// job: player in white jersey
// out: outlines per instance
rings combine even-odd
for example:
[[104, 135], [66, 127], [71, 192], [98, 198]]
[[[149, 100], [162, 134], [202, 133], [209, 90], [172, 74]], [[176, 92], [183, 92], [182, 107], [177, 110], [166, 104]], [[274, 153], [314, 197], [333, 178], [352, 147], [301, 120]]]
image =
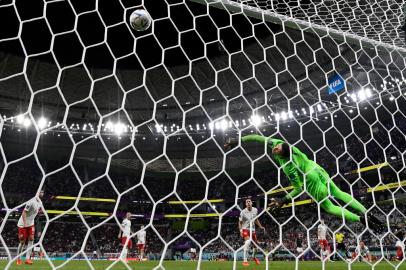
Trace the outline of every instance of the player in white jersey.
[[33, 264], [31, 259], [32, 247], [34, 239], [35, 231], [35, 219], [38, 214], [41, 210], [42, 204], [41, 199], [44, 195], [44, 191], [42, 189], [34, 198], [27, 202], [17, 224], [18, 228], [18, 232], [19, 244], [17, 250], [17, 265], [21, 265], [22, 261], [19, 255], [23, 250], [26, 243], [27, 243], [27, 248], [26, 259], [25, 264], [29, 264], [29, 265]]
[[191, 261], [195, 261], [197, 258], [197, 252], [196, 248], [192, 247], [190, 249], [190, 257]]
[[360, 240], [360, 244], [356, 249], [356, 254], [359, 255], [361, 260], [368, 262], [372, 262], [372, 257], [370, 253], [369, 249], [362, 240], [361, 242]]
[[325, 225], [324, 220], [325, 219], [321, 219], [318, 228], [317, 233], [318, 231], [318, 237], [319, 243], [321, 250], [321, 256], [324, 260], [324, 255], [327, 257], [330, 262], [330, 248], [327, 239], [327, 233], [328, 227]]
[[123, 248], [121, 255], [121, 259], [126, 261], [128, 252], [132, 247], [132, 240], [130, 239], [131, 233], [131, 223], [130, 219], [132, 214], [129, 212], [127, 212], [125, 217], [122, 222], [118, 236], [118, 237], [121, 241]]
[[144, 259], [144, 253], [146, 241], [146, 233], [144, 225], [142, 225], [140, 229], [141, 230], [136, 233], [137, 239], [137, 247], [139, 254], [139, 259], [142, 260]]
[[[247, 260], [247, 254], [250, 247], [251, 237], [254, 242], [257, 242], [257, 239], [255, 229], [255, 223], [260, 229], [265, 230], [257, 218], [258, 214], [257, 208], [253, 207], [251, 199], [246, 199], [245, 204], [246, 208], [241, 211], [239, 221], [239, 228], [241, 237], [243, 237], [244, 241], [243, 255], [244, 257], [243, 266], [249, 266], [249, 262]], [[255, 245], [253, 248], [253, 260], [257, 263], [255, 264], [260, 264], [259, 260], [255, 256]]]

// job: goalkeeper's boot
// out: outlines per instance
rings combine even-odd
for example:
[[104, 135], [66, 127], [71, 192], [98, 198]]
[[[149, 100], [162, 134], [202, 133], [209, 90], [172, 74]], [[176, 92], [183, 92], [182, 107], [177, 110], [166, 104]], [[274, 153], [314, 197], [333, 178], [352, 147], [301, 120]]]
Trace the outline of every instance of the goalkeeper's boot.
[[21, 259], [17, 259], [16, 264], [18, 265], [22, 265], [22, 260]]
[[24, 262], [26, 263], [24, 264], [31, 265], [33, 264], [32, 260], [28, 259]]
[[244, 267], [245, 265], [245, 267], [250, 265], [248, 261], [244, 261], [242, 264]]
[[260, 265], [260, 262], [258, 258], [253, 258], [254, 262], [255, 260], [256, 265]]

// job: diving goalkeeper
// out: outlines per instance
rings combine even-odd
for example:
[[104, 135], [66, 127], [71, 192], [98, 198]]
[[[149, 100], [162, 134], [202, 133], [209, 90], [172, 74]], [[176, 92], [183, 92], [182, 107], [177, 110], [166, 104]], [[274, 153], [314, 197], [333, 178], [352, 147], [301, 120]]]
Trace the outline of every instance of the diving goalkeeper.
[[[327, 172], [315, 162], [311, 160], [302, 152], [297, 148], [289, 145], [281, 140], [259, 135], [249, 135], [241, 138], [241, 142], [255, 142], [267, 145], [272, 151], [272, 156], [278, 165], [282, 167], [283, 171], [293, 186], [293, 190], [288, 194], [282, 198], [273, 198], [269, 206], [271, 211], [275, 212], [279, 209], [286, 203], [296, 196], [300, 194], [304, 185], [308, 193], [318, 202], [322, 201], [320, 205], [323, 210], [330, 214], [340, 217], [343, 215], [346, 221], [355, 222], [360, 222], [366, 226], [366, 223], [364, 215], [367, 210], [364, 206], [349, 194], [340, 190], [330, 178]], [[330, 187], [330, 195], [341, 200], [355, 210], [357, 214], [339, 206], [335, 205], [328, 199], [329, 193], [328, 184]], [[382, 230], [382, 223], [375, 217], [371, 215], [368, 219], [369, 225], [375, 229]], [[229, 140], [224, 146], [226, 150], [230, 149], [238, 145], [238, 140], [234, 138]]]

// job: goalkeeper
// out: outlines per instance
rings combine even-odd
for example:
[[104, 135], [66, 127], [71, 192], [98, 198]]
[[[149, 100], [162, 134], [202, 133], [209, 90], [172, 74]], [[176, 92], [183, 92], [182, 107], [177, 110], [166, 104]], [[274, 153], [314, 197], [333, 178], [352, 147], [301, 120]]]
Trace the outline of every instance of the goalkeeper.
[[[277, 164], [282, 167], [283, 171], [293, 186], [293, 190], [288, 194], [282, 198], [272, 200], [269, 206], [271, 211], [275, 212], [279, 209], [286, 203], [296, 196], [300, 194], [304, 185], [308, 193], [318, 202], [322, 201], [320, 205], [327, 213], [340, 217], [344, 216], [346, 221], [355, 222], [360, 222], [366, 226], [366, 223], [364, 215], [367, 210], [364, 206], [349, 194], [340, 190], [330, 178], [327, 172], [315, 162], [311, 160], [302, 152], [297, 148], [293, 146], [291, 147], [286, 143], [281, 140], [257, 135], [249, 135], [241, 138], [241, 142], [256, 142], [267, 145], [272, 151], [272, 155]], [[330, 195], [341, 200], [355, 210], [357, 214], [349, 211], [339, 206], [335, 205], [328, 199], [329, 193], [328, 184], [330, 187]], [[371, 215], [369, 218], [369, 224], [376, 229], [382, 229], [382, 223], [375, 217]], [[224, 146], [226, 150], [230, 149], [238, 145], [238, 139], [230, 139]]]

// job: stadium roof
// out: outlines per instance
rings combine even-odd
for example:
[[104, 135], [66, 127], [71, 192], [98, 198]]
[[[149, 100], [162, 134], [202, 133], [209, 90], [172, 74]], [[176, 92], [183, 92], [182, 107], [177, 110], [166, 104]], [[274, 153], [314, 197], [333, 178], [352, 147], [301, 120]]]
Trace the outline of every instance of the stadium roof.
[[[381, 122], [392, 118], [389, 111], [397, 105], [391, 101], [391, 86], [384, 84], [404, 78], [405, 66], [401, 53], [383, 48], [372, 48], [363, 43], [349, 44], [315, 32], [308, 29], [304, 32], [274, 23], [260, 23], [259, 19], [196, 3], [158, 0], [144, 3], [155, 21], [151, 30], [137, 33], [129, 28], [127, 19], [138, 3], [127, 1], [106, 1], [95, 6], [95, 1], [48, 2], [32, 1], [25, 5], [16, 5], [16, 10], [5, 3], [0, 8], [8, 27], [1, 33], [0, 52], [2, 59], [0, 74], [0, 113], [7, 118], [25, 113], [29, 108], [29, 101], [33, 98], [31, 111], [35, 120], [44, 117], [54, 125], [66, 119], [66, 128], [79, 126], [76, 141], [88, 135], [84, 129], [95, 131], [98, 122], [107, 125], [109, 121], [119, 121], [129, 128], [133, 128], [123, 110], [100, 121], [100, 117], [120, 108], [124, 108], [137, 130], [138, 139], [146, 138], [162, 145], [162, 139], [156, 125], [166, 134], [175, 133], [185, 119], [185, 128], [197, 143], [208, 137], [195, 129], [208, 130], [210, 122], [215, 128], [216, 119], [221, 127], [227, 112], [232, 119], [242, 125], [243, 120], [250, 121], [253, 113], [264, 118], [262, 128], [253, 125], [251, 130], [272, 134], [276, 132], [296, 143], [302, 135], [308, 143], [320, 144], [323, 134], [332, 124], [345, 136], [354, 128], [366, 133], [367, 122], [357, 116], [357, 109], [364, 119], [377, 119], [369, 112], [385, 104], [385, 108], [377, 109]], [[328, 95], [328, 79], [336, 73], [340, 74], [346, 82], [347, 92]], [[317, 113], [319, 105], [322, 109], [317, 117], [318, 123], [307, 123], [301, 135], [299, 125], [308, 122], [311, 105]], [[364, 105], [358, 104], [364, 100], [350, 97], [366, 89], [371, 90], [371, 97]], [[276, 130], [275, 124], [278, 117], [288, 123]], [[182, 150], [183, 143], [179, 142], [174, 149]], [[356, 119], [357, 126], [353, 127], [350, 119]], [[404, 102], [404, 98], [395, 96], [399, 102]], [[336, 136], [331, 136], [331, 140], [338, 142]], [[154, 105], [157, 112], [153, 120]], [[151, 150], [139, 145], [146, 152]], [[221, 146], [223, 138], [217, 138]], [[228, 122], [224, 125], [236, 127]], [[91, 91], [92, 102], [88, 97]], [[228, 135], [234, 134], [231, 128]]]

